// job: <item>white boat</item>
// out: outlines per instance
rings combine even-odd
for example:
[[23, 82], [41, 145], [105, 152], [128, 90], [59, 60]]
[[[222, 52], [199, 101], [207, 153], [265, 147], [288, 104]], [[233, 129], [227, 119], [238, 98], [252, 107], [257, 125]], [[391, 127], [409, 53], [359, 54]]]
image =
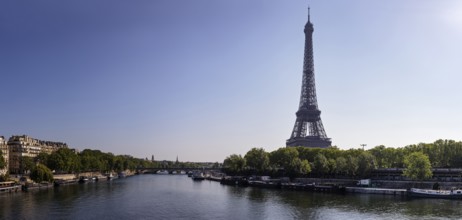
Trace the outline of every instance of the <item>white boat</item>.
[[423, 189], [416, 188], [412, 188], [407, 191], [409, 196], [413, 197], [430, 198], [434, 198], [453, 199], [462, 199], [462, 190], [460, 189], [443, 190]]
[[21, 191], [21, 185], [14, 183], [16, 182], [11, 181], [8, 181], [4, 182], [0, 182], [0, 193], [3, 192], [16, 192]]

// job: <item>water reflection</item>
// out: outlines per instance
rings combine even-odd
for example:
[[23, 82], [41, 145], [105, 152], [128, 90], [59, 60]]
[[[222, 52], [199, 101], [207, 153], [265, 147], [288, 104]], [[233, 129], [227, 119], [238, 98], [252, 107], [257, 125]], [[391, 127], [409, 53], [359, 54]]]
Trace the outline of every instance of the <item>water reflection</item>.
[[266, 202], [269, 195], [266, 194], [270, 194], [269, 191], [264, 192], [266, 191], [265, 190], [257, 188], [249, 188], [247, 191], [247, 198], [253, 201], [262, 202]]
[[461, 207], [462, 201], [423, 199], [409, 199], [398, 196], [368, 195], [343, 195], [271, 189], [263, 189], [248, 187], [225, 186], [216, 182], [204, 181], [195, 182], [185, 176], [159, 175], [143, 175], [109, 182], [103, 181], [99, 183], [78, 184], [51, 189], [26, 193], [0, 194], [0, 219], [103, 219], [279, 219], [408, 219], [459, 218], [462, 214]]

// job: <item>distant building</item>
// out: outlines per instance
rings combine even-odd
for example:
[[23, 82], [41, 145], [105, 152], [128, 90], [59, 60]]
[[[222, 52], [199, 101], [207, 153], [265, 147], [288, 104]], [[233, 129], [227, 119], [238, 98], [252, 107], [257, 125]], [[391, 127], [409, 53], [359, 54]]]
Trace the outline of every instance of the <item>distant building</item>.
[[0, 150], [3, 156], [5, 163], [6, 166], [2, 169], [0, 169], [0, 175], [3, 175], [8, 174], [9, 160], [9, 153], [8, 146], [4, 137], [5, 136], [0, 136]]
[[37, 156], [41, 153], [45, 153], [50, 154], [55, 151], [61, 148], [66, 148], [68, 147], [66, 143], [59, 142], [45, 141], [32, 138], [26, 135], [20, 136], [13, 136], [9, 139], [7, 144], [9, 149], [9, 169], [10, 173], [17, 174], [23, 173], [21, 162], [23, 157], [29, 157], [33, 158]]

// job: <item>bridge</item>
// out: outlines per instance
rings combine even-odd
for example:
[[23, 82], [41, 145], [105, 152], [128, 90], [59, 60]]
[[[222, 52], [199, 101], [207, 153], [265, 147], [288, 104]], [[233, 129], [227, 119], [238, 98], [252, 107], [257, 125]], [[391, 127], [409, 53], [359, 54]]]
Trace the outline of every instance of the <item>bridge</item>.
[[207, 168], [205, 167], [201, 168], [193, 167], [195, 168], [189, 167], [185, 167], [187, 168], [138, 168], [136, 169], [136, 173], [143, 174], [150, 174], [157, 173], [157, 171], [167, 171], [171, 174], [174, 170], [175, 171], [178, 173], [182, 171], [188, 172], [189, 171], [217, 171], [221, 172], [221, 168]]

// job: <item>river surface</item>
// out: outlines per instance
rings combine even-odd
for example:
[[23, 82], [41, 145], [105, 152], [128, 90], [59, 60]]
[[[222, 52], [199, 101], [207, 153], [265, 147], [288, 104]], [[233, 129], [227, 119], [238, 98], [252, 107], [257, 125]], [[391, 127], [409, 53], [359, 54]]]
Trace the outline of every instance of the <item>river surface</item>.
[[0, 193], [0, 219], [155, 219], [320, 219], [324, 220], [359, 219], [462, 219], [462, 201], [454, 200], [430, 199], [410, 199], [392, 196], [348, 194], [344, 195], [321, 193], [238, 187], [221, 185], [220, 183], [206, 180], [202, 181], [194, 181], [183, 175], [141, 175], [120, 179], [91, 183], [70, 185], [24, 193]]

